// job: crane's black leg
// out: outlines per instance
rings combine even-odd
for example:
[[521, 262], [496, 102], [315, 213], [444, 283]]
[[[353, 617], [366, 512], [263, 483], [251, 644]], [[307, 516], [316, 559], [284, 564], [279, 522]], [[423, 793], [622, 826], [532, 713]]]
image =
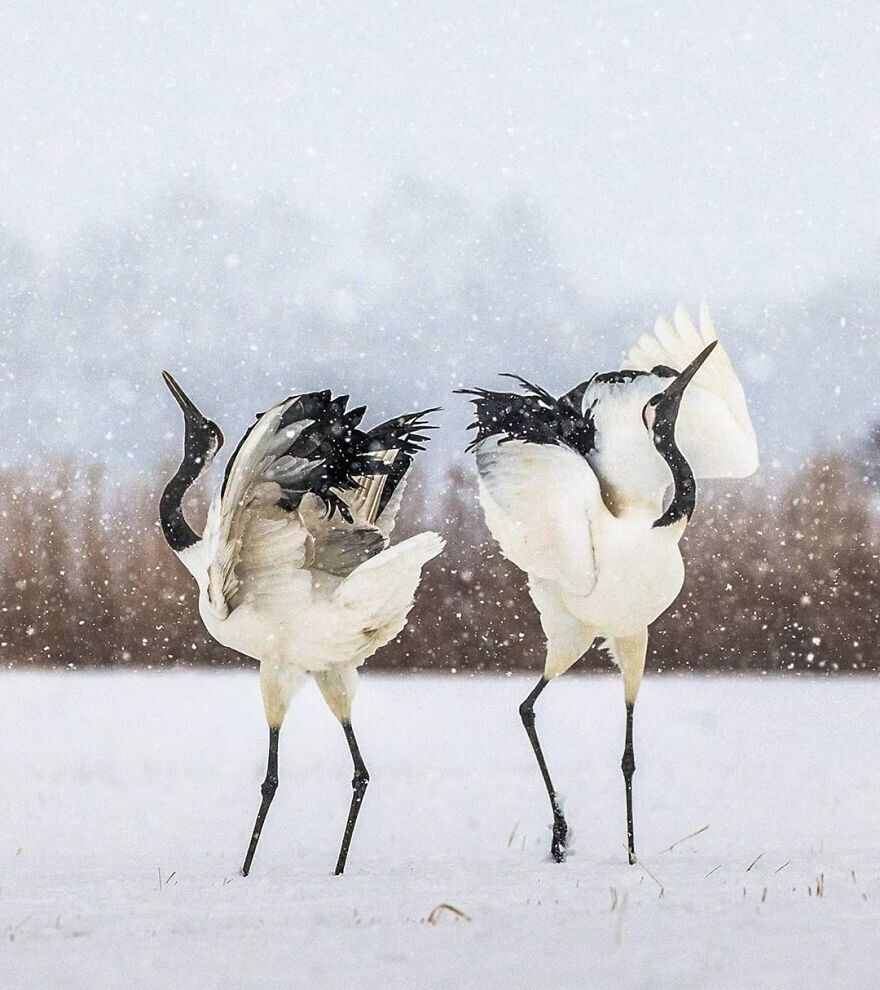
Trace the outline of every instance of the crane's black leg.
[[269, 750], [266, 776], [261, 787], [262, 798], [261, 805], [256, 820], [251, 840], [241, 872], [244, 877], [248, 875], [267, 813], [274, 797], [278, 783], [278, 743], [280, 732], [280, 727], [270, 727], [269, 734]]
[[361, 756], [351, 723], [348, 719], [341, 722], [351, 754], [354, 766], [354, 774], [352, 780], [353, 793], [346, 826], [334, 875], [341, 875], [344, 871], [349, 850], [350, 843], [369, 780], [369, 774]]
[[625, 746], [621, 766], [625, 782], [627, 818], [628, 857], [630, 865], [637, 863], [634, 845], [634, 837], [632, 791], [632, 780], [635, 769], [635, 764], [633, 746], [633, 723], [634, 703], [626, 703], [626, 731]]
[[543, 676], [519, 708], [520, 716], [534, 751], [550, 800], [554, 818], [553, 835], [551, 850], [554, 860], [559, 863], [564, 862], [566, 849], [568, 832], [567, 824], [561, 809], [544, 757], [535, 727], [534, 703], [549, 682]]

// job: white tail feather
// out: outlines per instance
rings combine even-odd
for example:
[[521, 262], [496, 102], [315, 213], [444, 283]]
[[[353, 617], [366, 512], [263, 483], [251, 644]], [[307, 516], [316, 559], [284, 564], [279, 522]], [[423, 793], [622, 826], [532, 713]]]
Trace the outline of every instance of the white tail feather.
[[[744, 477], [757, 469], [757, 445], [742, 386], [724, 346], [720, 342], [696, 374], [686, 393], [680, 416], [680, 431], [689, 449], [684, 450], [698, 477]], [[630, 351], [623, 364], [625, 368], [647, 371], [658, 365], [667, 365], [680, 372], [709, 343], [718, 338], [705, 301], [701, 304], [699, 330], [682, 304], [676, 306], [672, 321], [662, 316], [656, 320], [653, 335], [644, 334]]]

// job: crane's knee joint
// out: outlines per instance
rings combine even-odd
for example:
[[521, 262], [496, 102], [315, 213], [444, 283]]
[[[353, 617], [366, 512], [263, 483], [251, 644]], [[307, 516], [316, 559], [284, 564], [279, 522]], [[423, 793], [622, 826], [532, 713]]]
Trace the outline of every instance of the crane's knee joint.
[[271, 800], [277, 790], [278, 782], [278, 777], [274, 775], [267, 775], [261, 787], [261, 791], [262, 795], [265, 800]]
[[535, 723], [535, 715], [532, 700], [526, 700], [520, 704], [519, 709], [520, 717], [524, 726], [528, 729], [534, 727]]
[[356, 770], [352, 779], [352, 787], [355, 792], [364, 793], [370, 780], [369, 772], [365, 768], [363, 769]]
[[636, 767], [633, 753], [629, 751], [626, 751], [623, 756], [621, 763], [621, 768], [623, 772], [627, 777], [631, 777], [635, 771]]

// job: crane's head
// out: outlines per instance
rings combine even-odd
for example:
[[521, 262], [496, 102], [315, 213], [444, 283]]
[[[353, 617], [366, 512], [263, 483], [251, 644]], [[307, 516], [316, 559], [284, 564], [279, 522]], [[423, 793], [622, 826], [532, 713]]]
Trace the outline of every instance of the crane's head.
[[196, 476], [201, 475], [208, 467], [223, 444], [224, 438], [220, 427], [202, 414], [176, 381], [168, 372], [162, 371], [162, 377], [183, 412], [185, 427], [185, 459], [191, 462], [196, 472]]
[[644, 406], [642, 412], [642, 420], [645, 427], [653, 437], [656, 445], [667, 437], [671, 437], [685, 390], [717, 344], [718, 340], [714, 340], [681, 372], [676, 374], [670, 384], [650, 398]]
[[652, 371], [626, 370], [593, 376], [585, 388], [582, 405], [583, 415], [591, 419], [594, 427], [594, 448], [588, 458], [598, 477], [606, 502], [615, 509], [640, 503], [654, 505], [662, 496], [670, 481], [669, 459], [675, 449], [675, 426], [684, 392], [714, 347], [714, 343], [705, 348], [681, 373], [664, 365], [654, 367]]

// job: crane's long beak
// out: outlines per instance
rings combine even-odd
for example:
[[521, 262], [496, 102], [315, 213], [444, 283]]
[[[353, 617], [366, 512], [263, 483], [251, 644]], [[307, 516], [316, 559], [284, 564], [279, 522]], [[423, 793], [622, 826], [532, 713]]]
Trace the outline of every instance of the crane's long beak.
[[710, 355], [717, 344], [718, 340], [713, 340], [674, 380], [663, 392], [664, 397], [672, 398], [681, 396], [684, 390]]
[[162, 376], [166, 384], [187, 418], [202, 420], [204, 418], [198, 409], [171, 375], [167, 372], [163, 371]]

